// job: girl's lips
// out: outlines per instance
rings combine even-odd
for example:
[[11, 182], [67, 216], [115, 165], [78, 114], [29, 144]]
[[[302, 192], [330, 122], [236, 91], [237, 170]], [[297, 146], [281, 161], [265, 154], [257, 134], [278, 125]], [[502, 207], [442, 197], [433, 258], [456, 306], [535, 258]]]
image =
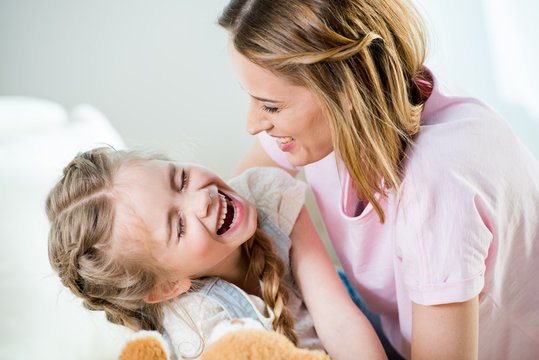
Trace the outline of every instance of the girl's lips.
[[238, 199], [231, 195], [220, 190], [218, 191], [220, 200], [219, 202], [217, 219], [216, 226], [216, 230], [218, 235], [223, 235], [226, 233], [231, 233], [240, 225], [244, 215], [244, 211], [243, 204]]
[[243, 204], [240, 200], [233, 196], [229, 196], [232, 200], [234, 204], [235, 212], [234, 218], [232, 223], [228, 231], [226, 232], [232, 232], [238, 228], [242, 222], [244, 217], [244, 209]]

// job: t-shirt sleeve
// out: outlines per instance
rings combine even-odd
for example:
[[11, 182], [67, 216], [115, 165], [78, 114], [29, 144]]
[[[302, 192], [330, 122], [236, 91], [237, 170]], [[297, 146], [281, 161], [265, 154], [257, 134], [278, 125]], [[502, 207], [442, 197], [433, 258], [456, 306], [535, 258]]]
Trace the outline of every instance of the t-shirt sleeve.
[[230, 186], [242, 196], [252, 203], [258, 208], [264, 211], [273, 223], [277, 225], [286, 235], [290, 234], [301, 209], [305, 201], [305, 192], [308, 186], [303, 182], [296, 179], [282, 169], [274, 167], [257, 167], [249, 169], [240, 175], [232, 179], [228, 182]]
[[258, 138], [263, 148], [271, 159], [277, 163], [280, 166], [286, 169], [299, 171], [303, 168], [294, 166], [287, 160], [284, 152], [279, 149], [277, 145], [275, 140], [265, 132], [261, 132], [258, 136]]
[[489, 228], [489, 221], [486, 209], [485, 192], [481, 190], [481, 184], [470, 176], [462, 176], [458, 167], [440, 166], [434, 163], [418, 162], [422, 165], [407, 170], [407, 175], [401, 187], [395, 230], [397, 258], [401, 260], [401, 273], [411, 300], [418, 304], [429, 305], [466, 301], [479, 294], [484, 285], [485, 263], [493, 236]]
[[198, 359], [195, 355], [199, 353], [207, 343], [215, 327], [224, 322], [229, 321], [229, 317], [224, 308], [211, 298], [195, 293], [188, 293], [177, 298], [166, 304], [163, 309], [164, 315], [163, 323], [171, 344], [175, 353], [179, 359]]

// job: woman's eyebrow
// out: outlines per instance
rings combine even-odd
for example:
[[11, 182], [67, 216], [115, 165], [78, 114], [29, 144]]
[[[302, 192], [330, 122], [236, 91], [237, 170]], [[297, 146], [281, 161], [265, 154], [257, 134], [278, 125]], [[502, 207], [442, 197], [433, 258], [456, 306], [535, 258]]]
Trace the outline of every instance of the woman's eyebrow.
[[262, 102], [277, 103], [282, 103], [282, 101], [274, 100], [263, 98], [258, 97], [253, 95], [250, 95], [254, 98]]
[[258, 97], [251, 94], [245, 90], [241, 84], [239, 84], [241, 89], [245, 91], [247, 94], [253, 98], [258, 100], [262, 102], [277, 103], [282, 103], [283, 101], [274, 100]]

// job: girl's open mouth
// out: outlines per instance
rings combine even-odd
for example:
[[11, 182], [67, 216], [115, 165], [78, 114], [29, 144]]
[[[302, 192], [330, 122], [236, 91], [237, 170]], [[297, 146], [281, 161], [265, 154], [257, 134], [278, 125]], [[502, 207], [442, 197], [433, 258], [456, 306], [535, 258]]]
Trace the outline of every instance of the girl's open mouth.
[[221, 203], [219, 208], [220, 212], [218, 219], [217, 226], [217, 234], [221, 235], [230, 229], [236, 217], [236, 209], [233, 200], [228, 196], [224, 193], [219, 190], [218, 192]]

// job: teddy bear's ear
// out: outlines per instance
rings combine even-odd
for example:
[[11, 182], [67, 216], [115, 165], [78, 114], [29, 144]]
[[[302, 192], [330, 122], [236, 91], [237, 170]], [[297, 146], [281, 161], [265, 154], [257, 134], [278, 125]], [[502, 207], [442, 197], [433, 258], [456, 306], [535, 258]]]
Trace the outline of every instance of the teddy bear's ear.
[[156, 331], [149, 331], [141, 330], [132, 335], [123, 348], [118, 360], [169, 360], [169, 349], [167, 344], [161, 334]]
[[191, 285], [191, 280], [187, 278], [187, 279], [176, 280], [172, 281], [165, 281], [158, 284], [156, 286], [151, 292], [144, 296], [143, 300], [147, 303], [156, 303], [164, 301], [170, 299], [188, 291]]

